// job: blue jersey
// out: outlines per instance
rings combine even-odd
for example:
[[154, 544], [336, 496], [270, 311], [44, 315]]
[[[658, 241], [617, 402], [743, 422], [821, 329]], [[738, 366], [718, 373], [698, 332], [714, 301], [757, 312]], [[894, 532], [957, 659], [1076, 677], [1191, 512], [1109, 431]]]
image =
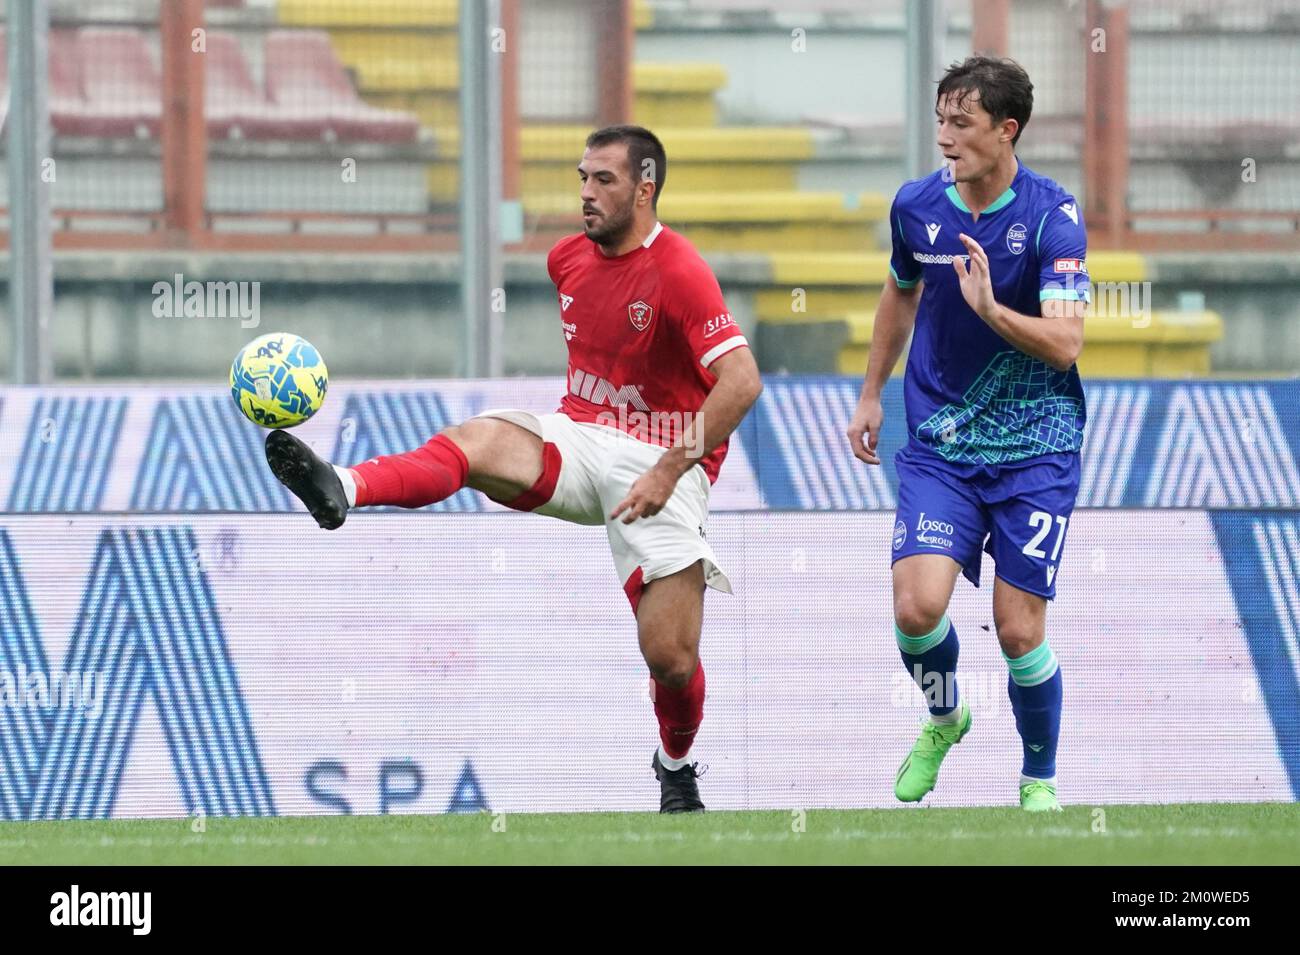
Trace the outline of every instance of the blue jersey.
[[1025, 315], [1040, 315], [1040, 302], [1050, 298], [1090, 301], [1091, 291], [1086, 266], [1086, 232], [1078, 202], [1054, 182], [1020, 164], [1010, 187], [976, 220], [942, 170], [901, 186], [890, 212], [892, 240], [891, 271], [900, 288], [910, 288], [925, 279], [903, 385], [909, 438], [905, 453], [962, 465], [995, 465], [1080, 449], [1085, 421], [1084, 395], [1076, 366], [1063, 373], [1013, 347], [965, 303], [952, 262], [955, 256], [967, 257], [958, 235], [965, 232], [985, 249], [996, 302]]

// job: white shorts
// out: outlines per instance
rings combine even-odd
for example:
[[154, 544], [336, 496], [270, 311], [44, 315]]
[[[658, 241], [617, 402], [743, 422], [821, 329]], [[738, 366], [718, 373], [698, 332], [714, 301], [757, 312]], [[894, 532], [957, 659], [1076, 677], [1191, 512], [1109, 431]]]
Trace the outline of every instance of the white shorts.
[[520, 410], [496, 409], [475, 416], [506, 420], [539, 436], [544, 443], [542, 475], [532, 488], [506, 506], [581, 524], [605, 526], [617, 572], [635, 612], [644, 584], [674, 574], [702, 560], [707, 586], [732, 594], [730, 583], [720, 567], [704, 533], [708, 514], [709, 480], [700, 465], [693, 466], [680, 478], [673, 493], [660, 513], [624, 524], [621, 517], [611, 521], [608, 516], [626, 496], [632, 484], [656, 463], [667, 449], [638, 440], [617, 429], [598, 424], [576, 422], [563, 413], [537, 415]]

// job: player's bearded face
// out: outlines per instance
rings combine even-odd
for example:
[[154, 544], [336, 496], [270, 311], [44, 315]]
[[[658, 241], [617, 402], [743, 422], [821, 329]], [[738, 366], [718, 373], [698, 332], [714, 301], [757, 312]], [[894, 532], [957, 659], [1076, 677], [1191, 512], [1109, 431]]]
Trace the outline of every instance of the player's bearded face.
[[634, 215], [633, 193], [629, 190], [625, 200], [621, 203], [614, 197], [608, 197], [598, 205], [590, 206], [584, 205], [584, 230], [587, 237], [595, 242], [603, 244], [615, 244], [632, 227]]
[[951, 181], [966, 181], [977, 180], [989, 174], [995, 168], [1004, 145], [999, 142], [1001, 128], [993, 123], [992, 117], [980, 104], [978, 91], [956, 91], [944, 96], [936, 106], [937, 127], [937, 143], [948, 167]]
[[599, 244], [613, 245], [633, 227], [637, 181], [629, 173], [625, 147], [615, 146], [587, 152], [579, 169], [585, 176], [581, 193], [584, 232], [589, 239]]

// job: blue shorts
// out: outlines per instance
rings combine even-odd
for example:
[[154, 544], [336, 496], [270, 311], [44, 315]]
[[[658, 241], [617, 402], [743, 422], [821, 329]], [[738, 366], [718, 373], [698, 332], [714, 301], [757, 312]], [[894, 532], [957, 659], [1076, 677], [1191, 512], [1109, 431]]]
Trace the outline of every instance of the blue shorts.
[[1020, 589], [1052, 600], [1055, 595], [1056, 575], [1080, 480], [1079, 454], [1067, 451], [1000, 465], [952, 464], [906, 447], [897, 453], [894, 460], [899, 485], [896, 521], [891, 540], [891, 562], [915, 554], [935, 553], [950, 556], [962, 567], [964, 575], [978, 588], [980, 580], [981, 549], [993, 556], [997, 576]]

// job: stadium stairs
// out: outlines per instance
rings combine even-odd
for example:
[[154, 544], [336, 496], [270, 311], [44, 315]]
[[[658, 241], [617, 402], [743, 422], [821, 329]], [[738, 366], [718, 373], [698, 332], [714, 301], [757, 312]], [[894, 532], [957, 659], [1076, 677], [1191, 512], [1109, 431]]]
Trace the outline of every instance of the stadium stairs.
[[[864, 372], [868, 360], [875, 307], [887, 273], [887, 196], [880, 193], [800, 189], [801, 171], [835, 155], [828, 131], [811, 123], [804, 126], [722, 126], [716, 97], [728, 81], [721, 64], [638, 62], [633, 66], [635, 120], [658, 132], [671, 158], [669, 184], [660, 207], [661, 219], [688, 236], [707, 255], [747, 254], [761, 257], [769, 283], [753, 291], [753, 335], [765, 370]], [[278, 13], [282, 25], [327, 30], [338, 58], [354, 72], [362, 98], [373, 107], [413, 114], [433, 133], [439, 152], [426, 171], [431, 208], [452, 207], [458, 195], [458, 84], [456, 6], [452, 0], [414, 0], [372, 5], [353, 0], [279, 0]], [[1083, 374], [1179, 376], [1208, 373], [1210, 344], [1222, 336], [1222, 321], [1216, 313], [1157, 311], [1146, 320], [1101, 317], [1088, 323]], [[521, 132], [521, 197], [532, 248], [539, 251], [576, 226], [574, 160], [581, 150], [587, 127], [525, 124]], [[1096, 252], [1089, 259], [1095, 282], [1143, 282], [1146, 263], [1136, 254]], [[655, 10], [642, 1], [635, 6], [636, 28], [649, 29]]]
[[[255, 214], [260, 208], [314, 210], [328, 192], [310, 180], [322, 154], [344, 143], [371, 151], [365, 190], [350, 190], [359, 211], [417, 212], [453, 208], [458, 192], [456, 0], [278, 0], [274, 7], [215, 14], [208, 39], [209, 208]], [[843, 149], [843, 129], [808, 118], [800, 125], [722, 125], [718, 97], [729, 81], [726, 68], [716, 63], [637, 62], [633, 67], [635, 120], [657, 130], [673, 159], [660, 217], [689, 237], [712, 261], [766, 370], [862, 373], [868, 360], [874, 312], [887, 272], [887, 194], [838, 188], [843, 180], [862, 182]], [[87, 27], [51, 32], [51, 115], [58, 144], [90, 143], [91, 158], [103, 151], [95, 143], [155, 150], [160, 114], [160, 78], [155, 54], [136, 29]], [[1184, 376], [1209, 372], [1210, 345], [1222, 337], [1222, 320], [1212, 311], [1155, 311], [1147, 323], [1101, 317], [1088, 321], [1084, 374]], [[543, 252], [556, 237], [577, 228], [574, 163], [588, 128], [526, 122], [521, 131], [521, 197], [528, 228], [524, 251]], [[1151, 271], [1142, 255], [1097, 252], [1089, 257], [1094, 282], [1143, 282]], [[137, 162], [143, 202], [159, 188], [153, 151]], [[650, 29], [655, 11], [643, 1], [635, 6], [637, 28]], [[869, 130], [856, 138], [884, 142], [889, 131]], [[261, 31], [222, 30], [247, 25], [255, 14]]]

